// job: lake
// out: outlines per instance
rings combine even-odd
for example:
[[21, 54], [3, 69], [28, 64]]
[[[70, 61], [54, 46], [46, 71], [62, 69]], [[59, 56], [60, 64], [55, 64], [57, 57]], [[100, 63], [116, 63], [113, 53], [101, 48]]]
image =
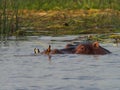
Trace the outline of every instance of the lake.
[[103, 55], [82, 55], [72, 54], [52, 55], [51, 58], [46, 55], [34, 55], [33, 49], [36, 48], [34, 47], [41, 49], [39, 50], [43, 50], [48, 47], [49, 44], [51, 44], [52, 48], [62, 48], [68, 43], [72, 43], [71, 39], [78, 37], [79, 36], [63, 36], [59, 37], [45, 36], [28, 36], [26, 37], [19, 37], [16, 41], [15, 37], [10, 37], [7, 42], [1, 43], [0, 50], [0, 90], [120, 90], [120, 45], [117, 47], [113, 46], [113, 43], [100, 43], [101, 46], [111, 51], [112, 53], [113, 54]]

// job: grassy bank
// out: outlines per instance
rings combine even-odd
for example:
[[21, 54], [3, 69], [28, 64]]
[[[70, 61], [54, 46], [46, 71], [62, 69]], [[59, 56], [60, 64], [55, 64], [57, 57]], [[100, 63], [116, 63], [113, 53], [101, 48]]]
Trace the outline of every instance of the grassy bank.
[[21, 12], [23, 12], [20, 19], [20, 24], [21, 29], [25, 31], [29, 31], [29, 35], [30, 33], [31, 35], [30, 31], [35, 31], [31, 34], [46, 34], [52, 35], [51, 34], [55, 35], [70, 34], [80, 34], [97, 33], [105, 33], [120, 32], [120, 12], [116, 10], [107, 9], [103, 10], [93, 9], [89, 9], [91, 10], [60, 10], [42, 11], [26, 10]]
[[98, 33], [109, 33], [120, 32], [120, 5], [120, 0], [33, 0], [25, 0], [27, 1], [21, 0], [0, 0], [0, 31], [1, 35], [49, 35], [57, 35], [70, 34], [68, 35], [75, 34], [79, 34]]
[[120, 12], [116, 10], [107, 9], [103, 10], [95, 9], [91, 9], [89, 10], [57, 10], [41, 11], [31, 10], [18, 10], [18, 16], [14, 15], [14, 17], [10, 17], [9, 20], [5, 21], [5, 24], [2, 22], [3, 23], [2, 25], [8, 25], [6, 26], [1, 26], [3, 27], [7, 27], [10, 29], [1, 29], [2, 31], [6, 30], [10, 31], [9, 33], [13, 32], [12, 33], [12, 35], [49, 35], [57, 35], [70, 34], [68, 35], [75, 34], [81, 34], [98, 33], [111, 33], [120, 32]]

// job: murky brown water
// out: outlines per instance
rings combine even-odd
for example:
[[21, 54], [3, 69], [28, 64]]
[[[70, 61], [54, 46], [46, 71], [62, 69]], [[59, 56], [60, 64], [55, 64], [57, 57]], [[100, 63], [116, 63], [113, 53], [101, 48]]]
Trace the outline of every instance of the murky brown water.
[[68, 41], [75, 38], [78, 36], [66, 36], [60, 37], [40, 36], [42, 37], [37, 36], [34, 36], [30, 37], [26, 37], [26, 40], [22, 40], [20, 39], [16, 40], [15, 41], [13, 36], [6, 44], [2, 44], [0, 48], [0, 90], [120, 90], [120, 44], [118, 47], [114, 47], [112, 43], [101, 44], [101, 45], [112, 52], [112, 54], [104, 55], [75, 55], [70, 54], [60, 55], [52, 55], [51, 59], [49, 59], [49, 57], [45, 55], [39, 55], [35, 56], [33, 53], [33, 49], [36, 47], [41, 49], [39, 50], [42, 50], [47, 47], [50, 43], [52, 46], [52, 48], [62, 48], [69, 42], [71, 41]]

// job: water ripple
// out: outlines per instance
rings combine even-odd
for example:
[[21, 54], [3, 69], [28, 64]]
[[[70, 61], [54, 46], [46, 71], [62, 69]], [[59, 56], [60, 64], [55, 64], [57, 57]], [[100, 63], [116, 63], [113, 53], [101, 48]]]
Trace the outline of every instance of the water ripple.
[[[41, 51], [44, 48], [34, 41], [36, 39], [30, 39], [30, 41], [20, 41], [18, 44], [20, 45], [16, 45], [13, 40], [9, 47], [6, 47], [0, 48], [0, 73], [1, 71], [0, 78], [0, 90], [119, 90], [120, 88], [120, 72], [119, 74], [120, 68], [120, 60], [119, 55], [120, 57], [120, 52], [114, 52], [114, 48], [116, 50], [120, 48], [111, 47], [113, 46], [109, 45], [108, 47], [106, 43], [106, 48], [113, 49], [113, 54], [107, 55], [101, 55], [97, 56], [91, 55], [74, 55], [70, 54], [58, 55], [52, 55], [52, 59], [51, 57], [50, 61], [46, 55], [33, 55], [33, 48], [37, 46]], [[54, 41], [52, 44], [52, 40], [48, 43], [46, 42], [47, 46], [49, 44], [55, 45], [53, 46], [59, 48], [64, 47], [66, 43], [61, 42], [61, 40], [56, 41], [58, 42]], [[43, 38], [48, 40], [48, 41], [53, 37], [43, 37]], [[35, 37], [38, 39], [39, 41], [39, 37]]]

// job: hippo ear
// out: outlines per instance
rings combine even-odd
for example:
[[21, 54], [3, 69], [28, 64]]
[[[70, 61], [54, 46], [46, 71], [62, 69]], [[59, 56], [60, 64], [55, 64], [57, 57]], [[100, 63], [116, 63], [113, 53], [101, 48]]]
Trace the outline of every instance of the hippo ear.
[[98, 48], [99, 47], [99, 43], [96, 41], [97, 42], [93, 42], [92, 46], [95, 48]]

